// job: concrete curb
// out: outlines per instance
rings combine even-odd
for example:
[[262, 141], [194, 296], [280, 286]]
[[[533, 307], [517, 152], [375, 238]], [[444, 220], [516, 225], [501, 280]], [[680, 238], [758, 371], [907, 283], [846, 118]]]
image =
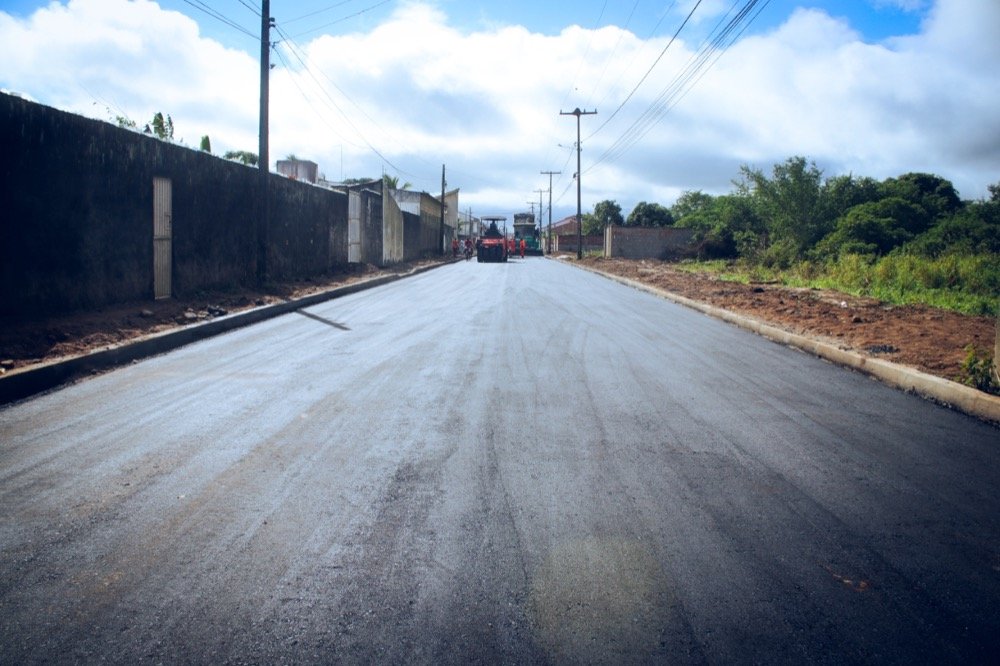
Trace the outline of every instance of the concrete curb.
[[786, 331], [753, 318], [738, 314], [684, 297], [665, 290], [585, 266], [576, 266], [628, 286], [659, 296], [761, 335], [773, 341], [802, 350], [837, 364], [870, 375], [889, 385], [934, 401], [967, 414], [1000, 425], [1000, 398], [957, 383], [904, 366], [843, 349], [831, 344]]
[[293, 300], [260, 307], [125, 342], [119, 345], [85, 355], [63, 359], [15, 370], [0, 376], [0, 405], [23, 399], [57, 387], [78, 378], [100, 371], [130, 363], [137, 360], [171, 351], [185, 345], [323, 302], [414, 276], [453, 262], [447, 260], [441, 263], [417, 268], [405, 273], [376, 277]]

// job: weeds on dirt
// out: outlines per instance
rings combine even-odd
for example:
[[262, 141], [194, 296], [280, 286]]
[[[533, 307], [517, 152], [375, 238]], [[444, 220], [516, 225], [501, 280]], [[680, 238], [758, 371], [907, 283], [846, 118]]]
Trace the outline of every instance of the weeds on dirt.
[[1000, 257], [992, 254], [970, 255], [947, 255], [935, 258], [900, 254], [876, 258], [865, 255], [847, 254], [829, 262], [802, 261], [783, 270], [742, 262], [713, 261], [703, 262], [688, 261], [678, 265], [682, 270], [711, 273], [724, 280], [742, 282], [776, 282], [787, 286], [830, 289], [861, 296], [869, 296], [888, 303], [900, 305], [919, 303], [972, 315], [997, 315], [1000, 310]]
[[961, 366], [961, 374], [956, 378], [958, 382], [987, 393], [1000, 394], [1000, 382], [997, 378], [997, 370], [994, 365], [993, 355], [986, 351], [982, 351], [972, 345], [965, 346], [966, 356]]

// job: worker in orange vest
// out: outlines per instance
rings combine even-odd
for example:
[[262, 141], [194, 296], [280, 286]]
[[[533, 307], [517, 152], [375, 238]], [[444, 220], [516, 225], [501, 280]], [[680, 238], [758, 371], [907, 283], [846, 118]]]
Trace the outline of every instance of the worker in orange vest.
[[526, 246], [526, 242], [524, 238], [523, 237], [520, 241], [520, 257], [523, 259], [525, 255]]

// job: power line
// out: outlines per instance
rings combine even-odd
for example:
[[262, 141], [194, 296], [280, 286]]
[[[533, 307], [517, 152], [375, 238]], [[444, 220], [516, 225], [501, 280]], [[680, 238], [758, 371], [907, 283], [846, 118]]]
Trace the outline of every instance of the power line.
[[632, 97], [641, 85], [642, 85], [684, 28], [700, 5], [703, 0], [698, 0], [691, 10], [665, 46], [646, 72], [636, 84], [626, 97], [602, 124], [587, 137], [589, 139], [604, 128], [618, 113]]
[[[588, 169], [589, 171], [604, 162], [613, 161], [621, 156], [652, 129], [667, 112], [674, 107], [693, 86], [721, 56], [725, 49], [733, 44], [759, 15], [771, 0], [766, 0], [758, 7], [761, 0], [748, 0], [739, 11], [720, 31], [719, 27], [726, 20], [725, 15], [710, 35], [709, 39], [689, 61], [685, 68], [672, 79], [670, 83], [647, 108]], [[732, 13], [731, 8], [726, 17]]]
[[314, 33], [352, 18], [362, 15], [388, 3], [394, 0], [382, 0], [382, 1], [368, 7], [357, 12], [336, 20], [306, 31], [301, 32], [293, 36], [295, 38]]
[[240, 32], [256, 40], [260, 39], [258, 35], [246, 29], [224, 15], [199, 0], [182, 0], [187, 4], [194, 8], [199, 10]]
[[257, 17], [261, 17], [261, 11], [254, 6], [250, 4], [245, 0], [236, 0], [241, 4]]
[[322, 9], [310, 12], [292, 19], [283, 21], [283, 24], [287, 25], [293, 23], [324, 13], [353, 1], [354, 0], [342, 0], [342, 1], [326, 7]]
[[[313, 70], [306, 61], [292, 38], [286, 35], [279, 26], [276, 30], [282, 38], [282, 43], [286, 45], [289, 51], [301, 65], [302, 69], [315, 83], [325, 98], [329, 101], [344, 120], [354, 131], [367, 147], [386, 163], [400, 174], [413, 178], [419, 178], [419, 176], [405, 171], [393, 163], [366, 138], [319, 80]], [[324, 73], [323, 77], [363, 114], [370, 121], [377, 127], [381, 129], [375, 121]]]

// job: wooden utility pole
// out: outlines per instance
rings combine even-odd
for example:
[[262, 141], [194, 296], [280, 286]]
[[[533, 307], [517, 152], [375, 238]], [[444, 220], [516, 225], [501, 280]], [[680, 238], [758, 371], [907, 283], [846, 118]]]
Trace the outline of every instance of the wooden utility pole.
[[582, 259], [583, 254], [582, 249], [582, 216], [581, 193], [581, 182], [582, 178], [581, 169], [581, 150], [580, 127], [580, 115], [596, 115], [598, 111], [583, 111], [578, 107], [571, 112], [566, 112], [560, 111], [560, 115], [572, 115], [576, 117], [577, 133], [577, 139], [576, 143], [577, 153], [577, 171], [575, 176], [577, 183], [577, 214], [576, 219], [577, 225], [578, 255], [578, 259]]
[[541, 171], [541, 175], [549, 175], [549, 186], [548, 191], [549, 195], [548, 216], [548, 234], [547, 251], [550, 255], [552, 251], [552, 175], [561, 175], [561, 172], [547, 171]]
[[268, 140], [269, 124], [268, 111], [269, 107], [270, 31], [274, 24], [274, 19], [270, 17], [270, 0], [262, 0], [261, 23], [259, 139], [258, 165], [260, 177], [260, 214], [257, 226], [257, 280], [259, 285], [267, 282], [267, 273], [269, 213], [269, 196], [268, 187], [269, 165]]

